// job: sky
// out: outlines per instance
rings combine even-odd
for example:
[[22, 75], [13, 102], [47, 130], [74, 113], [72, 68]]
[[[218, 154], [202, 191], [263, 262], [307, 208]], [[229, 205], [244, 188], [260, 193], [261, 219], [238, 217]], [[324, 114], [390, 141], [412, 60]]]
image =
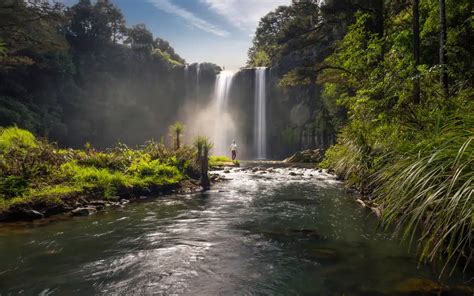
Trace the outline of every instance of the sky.
[[[198, 62], [211, 62], [224, 67], [228, 70], [236, 70], [246, 65], [247, 53], [256, 28], [261, 17], [281, 5], [288, 5], [292, 0], [111, 0], [115, 5], [121, 9], [127, 22], [127, 27], [140, 23], [144, 23], [155, 37], [159, 37], [168, 41], [174, 47], [176, 52], [189, 63]], [[78, 0], [63, 0], [68, 5], [74, 4]]]

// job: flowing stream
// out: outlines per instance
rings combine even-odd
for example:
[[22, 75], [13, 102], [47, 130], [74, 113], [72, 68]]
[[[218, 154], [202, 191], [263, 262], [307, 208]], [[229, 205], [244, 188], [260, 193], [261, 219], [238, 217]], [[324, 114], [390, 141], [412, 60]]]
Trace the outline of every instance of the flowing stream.
[[[407, 252], [407, 248], [377, 228], [377, 221], [369, 211], [358, 206], [333, 177], [315, 170], [299, 168], [278, 168], [264, 169], [234, 169], [222, 175], [231, 180], [216, 185], [213, 190], [202, 194], [163, 197], [129, 205], [121, 209], [111, 209], [89, 217], [65, 218], [58, 222], [21, 225], [0, 225], [0, 295], [177, 295], [426, 295], [412, 292], [439, 286], [434, 270], [427, 266], [417, 267], [416, 258]], [[454, 277], [442, 285], [459, 286], [460, 279]]]

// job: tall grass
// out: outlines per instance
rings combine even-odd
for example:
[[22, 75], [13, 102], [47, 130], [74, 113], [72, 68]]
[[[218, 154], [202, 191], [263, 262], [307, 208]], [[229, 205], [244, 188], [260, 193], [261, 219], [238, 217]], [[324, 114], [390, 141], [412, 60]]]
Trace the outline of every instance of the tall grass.
[[402, 153], [394, 153], [389, 156], [390, 160], [376, 172], [373, 182], [375, 188], [374, 195], [382, 210], [382, 217], [387, 226], [395, 225], [398, 232], [411, 242], [416, 244], [424, 261], [434, 261], [441, 258], [444, 262], [442, 274], [450, 264], [454, 267], [463, 260], [465, 268], [472, 262], [473, 250], [472, 234], [474, 223], [474, 203], [473, 199], [474, 185], [474, 122], [472, 114], [465, 114], [464, 118], [450, 118], [445, 126], [441, 128], [440, 132], [408, 148]]

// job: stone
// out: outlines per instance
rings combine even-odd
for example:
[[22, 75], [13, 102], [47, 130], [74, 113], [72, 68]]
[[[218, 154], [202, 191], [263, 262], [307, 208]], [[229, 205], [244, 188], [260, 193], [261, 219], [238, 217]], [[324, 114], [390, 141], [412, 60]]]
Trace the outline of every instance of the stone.
[[35, 210], [31, 210], [27, 209], [22, 211], [22, 215], [27, 219], [36, 220], [36, 219], [40, 219], [44, 218], [44, 215], [42, 213]]
[[71, 211], [71, 214], [74, 216], [88, 216], [97, 212], [97, 210], [95, 207], [89, 206], [91, 207], [85, 207], [77, 208]]
[[89, 205], [98, 206], [104, 206], [106, 205], [106, 201], [98, 200], [92, 200], [94, 201], [89, 201], [88, 203]]
[[288, 158], [284, 160], [284, 162], [291, 163], [317, 163], [321, 162], [323, 158], [323, 154], [322, 150], [318, 149], [313, 150], [309, 149], [308, 150], [300, 151], [295, 153], [295, 154]]
[[315, 249], [311, 249], [310, 253], [313, 258], [317, 259], [333, 260], [337, 259], [338, 256], [336, 251], [332, 249], [322, 248], [313, 248]]
[[58, 214], [67, 212], [72, 210], [73, 208], [69, 206], [62, 203], [58, 204], [56, 204], [46, 208], [43, 212], [45, 216], [50, 216]]
[[438, 293], [443, 290], [443, 286], [436, 282], [428, 279], [416, 278], [411, 278], [398, 284], [396, 288], [398, 292], [407, 293]]
[[297, 176], [298, 174], [294, 172], [290, 172], [289, 175], [292, 176]]

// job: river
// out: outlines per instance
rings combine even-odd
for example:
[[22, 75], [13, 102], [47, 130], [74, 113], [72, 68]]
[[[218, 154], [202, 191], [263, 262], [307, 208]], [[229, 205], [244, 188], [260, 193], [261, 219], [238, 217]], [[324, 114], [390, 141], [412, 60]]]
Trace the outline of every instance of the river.
[[[403, 244], [378, 228], [378, 221], [368, 210], [361, 208], [332, 176], [309, 169], [295, 168], [275, 168], [261, 171], [234, 169], [224, 175], [230, 180], [217, 184], [211, 191], [200, 194], [164, 197], [128, 205], [122, 209], [113, 209], [87, 217], [69, 218], [47, 223], [0, 225], [0, 295], [178, 295], [408, 295], [421, 286], [428, 290], [438, 284], [436, 271], [430, 266], [419, 266], [416, 259]], [[460, 285], [461, 279], [455, 276], [442, 284], [452, 286]]]

